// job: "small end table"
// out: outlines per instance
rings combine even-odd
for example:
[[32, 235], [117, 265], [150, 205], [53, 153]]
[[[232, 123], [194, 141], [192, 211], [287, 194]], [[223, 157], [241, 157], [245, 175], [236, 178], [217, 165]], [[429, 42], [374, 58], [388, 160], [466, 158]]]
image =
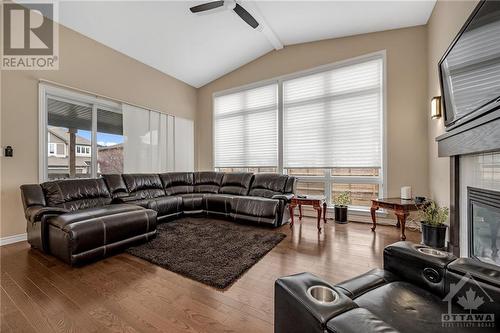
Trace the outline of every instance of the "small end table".
[[294, 210], [297, 205], [299, 208], [299, 220], [303, 219], [302, 218], [302, 205], [308, 205], [313, 207], [317, 212], [317, 225], [318, 231], [321, 231], [321, 224], [320, 226], [321, 217], [323, 217], [324, 223], [327, 223], [326, 216], [327, 205], [325, 196], [319, 196], [309, 195], [305, 197], [300, 197], [294, 196], [291, 201], [289, 208], [291, 220], [290, 227], [292, 228], [294, 224]]
[[406, 240], [405, 231], [406, 220], [408, 216], [410, 211], [416, 211], [419, 209], [417, 204], [413, 199], [408, 200], [399, 198], [382, 198], [378, 199], [373, 199], [371, 209], [370, 208], [373, 225], [371, 229], [374, 232], [376, 228], [376, 211], [380, 208], [386, 209], [394, 211], [397, 217], [397, 223], [396, 227], [401, 227], [401, 240]]

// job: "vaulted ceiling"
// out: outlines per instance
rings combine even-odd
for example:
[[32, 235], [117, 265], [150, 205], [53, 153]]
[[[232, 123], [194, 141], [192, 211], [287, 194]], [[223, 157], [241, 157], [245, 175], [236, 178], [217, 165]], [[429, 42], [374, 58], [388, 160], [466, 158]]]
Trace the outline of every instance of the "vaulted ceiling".
[[106, 45], [195, 87], [200, 87], [273, 50], [287, 45], [385, 30], [421, 25], [428, 21], [436, 0], [420, 1], [247, 1], [237, 1], [261, 23], [259, 29], [254, 30], [238, 17], [232, 10], [225, 8], [198, 14], [191, 13], [188, 8], [208, 1], [77, 1], [59, 2], [59, 21], [64, 25]]

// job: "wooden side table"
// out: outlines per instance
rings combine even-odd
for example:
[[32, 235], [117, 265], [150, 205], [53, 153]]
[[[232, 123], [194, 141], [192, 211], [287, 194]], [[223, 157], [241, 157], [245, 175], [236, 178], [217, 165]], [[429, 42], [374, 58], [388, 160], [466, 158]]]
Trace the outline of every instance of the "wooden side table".
[[372, 221], [373, 225], [371, 229], [374, 232], [376, 228], [376, 211], [380, 208], [391, 210], [395, 212], [398, 221], [396, 226], [401, 228], [401, 240], [406, 240], [405, 231], [406, 219], [411, 211], [417, 211], [419, 208], [414, 200], [407, 200], [399, 198], [383, 198], [372, 200], [371, 213]]
[[299, 208], [299, 220], [303, 219], [302, 218], [302, 206], [307, 205], [312, 206], [317, 212], [317, 225], [318, 231], [321, 231], [321, 224], [320, 226], [321, 217], [323, 217], [324, 223], [327, 223], [326, 216], [327, 205], [325, 196], [311, 196], [313, 195], [300, 198], [302, 197], [296, 197], [292, 198], [290, 205], [289, 203], [289, 208], [291, 220], [290, 227], [292, 228], [294, 224], [294, 210], [297, 205]]

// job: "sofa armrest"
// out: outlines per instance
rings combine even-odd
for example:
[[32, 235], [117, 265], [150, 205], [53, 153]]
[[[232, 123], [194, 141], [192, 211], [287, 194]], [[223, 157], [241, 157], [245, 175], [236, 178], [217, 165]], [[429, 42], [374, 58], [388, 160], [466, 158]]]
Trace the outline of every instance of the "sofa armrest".
[[[323, 280], [309, 273], [301, 273], [294, 275], [280, 278], [275, 283], [275, 333], [301, 333], [305, 332], [316, 333], [321, 333], [325, 332], [327, 322], [332, 318], [344, 312], [357, 307], [353, 301], [340, 290]], [[326, 287], [332, 290], [336, 298], [333, 302], [320, 303], [307, 291], [314, 286]]]
[[390, 282], [396, 281], [398, 279], [395, 275], [388, 271], [380, 269], [374, 269], [363, 274], [342, 282], [334, 286], [340, 289], [349, 297], [353, 299], [371, 290], [379, 287]]
[[35, 223], [33, 222], [41, 221], [43, 216], [48, 215], [60, 215], [68, 212], [68, 210], [63, 208], [55, 207], [40, 206], [36, 205], [38, 206], [31, 206], [26, 209], [25, 212], [26, 219], [30, 222]]
[[495, 265], [483, 262], [470, 258], [460, 258], [449, 264], [447, 268], [448, 272], [457, 273], [455, 274], [464, 276], [468, 274], [474, 278], [474, 280], [489, 284], [499, 289], [500, 289], [500, 267]]
[[441, 251], [437, 252], [425, 253], [426, 250], [435, 251], [427, 246], [404, 241], [401, 241], [388, 246], [384, 250], [384, 269], [396, 275], [403, 280], [415, 284], [440, 296], [444, 296], [445, 290], [445, 279], [444, 279], [446, 268], [450, 262], [456, 260], [456, 257], [450, 253]]
[[292, 193], [287, 193], [285, 194], [280, 194], [274, 195], [273, 194], [272, 199], [276, 199], [284, 201], [289, 204], [294, 196], [294, 194]]

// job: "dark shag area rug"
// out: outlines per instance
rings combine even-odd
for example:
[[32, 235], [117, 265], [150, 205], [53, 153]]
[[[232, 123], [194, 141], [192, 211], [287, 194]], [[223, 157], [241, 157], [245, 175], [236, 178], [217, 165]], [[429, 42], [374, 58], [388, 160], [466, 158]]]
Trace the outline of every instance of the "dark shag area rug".
[[217, 288], [223, 289], [230, 285], [286, 237], [286, 234], [273, 232], [269, 229], [215, 219], [198, 218], [184, 218], [174, 221], [157, 225], [157, 236], [147, 243], [128, 249], [127, 252], [162, 267], [192, 279]]

